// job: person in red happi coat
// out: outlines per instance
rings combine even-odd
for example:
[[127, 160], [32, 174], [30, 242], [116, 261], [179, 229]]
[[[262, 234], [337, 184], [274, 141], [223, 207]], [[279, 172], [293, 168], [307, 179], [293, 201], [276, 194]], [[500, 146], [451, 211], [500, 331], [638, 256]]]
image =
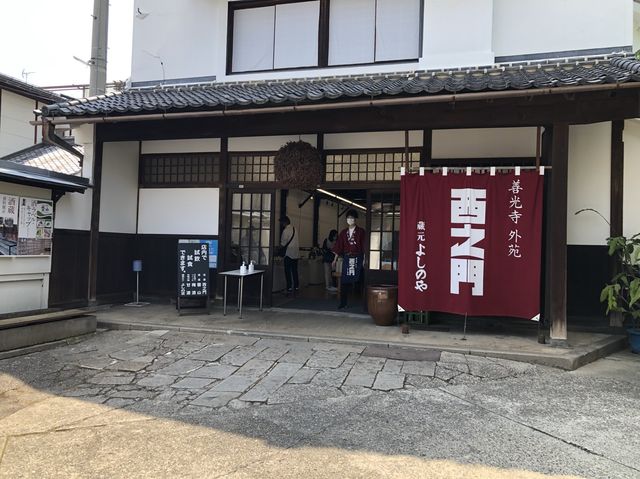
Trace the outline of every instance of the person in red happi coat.
[[333, 264], [334, 269], [338, 257], [342, 256], [343, 260], [341, 277], [339, 309], [346, 308], [348, 295], [354, 284], [360, 284], [363, 280], [365, 241], [365, 230], [355, 224], [359, 214], [354, 210], [349, 210], [346, 215], [347, 227], [340, 232], [333, 248], [334, 257]]

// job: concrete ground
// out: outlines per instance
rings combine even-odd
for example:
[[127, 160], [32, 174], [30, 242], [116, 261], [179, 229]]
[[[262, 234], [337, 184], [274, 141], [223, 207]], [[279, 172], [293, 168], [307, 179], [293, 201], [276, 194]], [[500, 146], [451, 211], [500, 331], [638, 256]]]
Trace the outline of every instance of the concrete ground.
[[156, 330], [152, 331], [101, 331], [77, 343], [0, 361], [0, 478], [258, 477], [262, 478], [325, 477], [536, 478], [549, 477], [640, 478], [639, 435], [637, 403], [640, 392], [638, 356], [621, 352], [572, 372], [527, 363], [446, 352], [252, 337]]

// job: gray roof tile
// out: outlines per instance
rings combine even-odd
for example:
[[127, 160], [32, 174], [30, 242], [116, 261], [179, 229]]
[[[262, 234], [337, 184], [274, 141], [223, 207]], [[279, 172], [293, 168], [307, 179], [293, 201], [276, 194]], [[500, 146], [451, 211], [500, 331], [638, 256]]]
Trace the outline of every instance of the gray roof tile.
[[205, 85], [179, 86], [136, 89], [42, 107], [42, 114], [46, 116], [99, 116], [156, 112], [192, 111], [231, 108], [257, 107], [268, 105], [317, 103], [345, 99], [399, 96], [435, 95], [439, 94], [532, 89], [640, 81], [640, 62], [630, 57], [618, 56], [612, 58], [600, 57], [573, 61], [555, 62], [546, 61], [536, 64], [499, 65], [489, 68], [463, 69], [338, 77], [235, 83], [216, 83]]
[[10, 76], [6, 75], [0, 73], [0, 89], [5, 89], [14, 93], [19, 94], [46, 104], [55, 103], [64, 101], [69, 97], [62, 96], [36, 86], [24, 82]]
[[13, 163], [42, 169], [58, 173], [77, 176], [81, 174], [81, 160], [83, 156], [83, 148], [77, 144], [67, 148], [56, 144], [43, 142], [27, 148], [1, 158], [0, 159]]

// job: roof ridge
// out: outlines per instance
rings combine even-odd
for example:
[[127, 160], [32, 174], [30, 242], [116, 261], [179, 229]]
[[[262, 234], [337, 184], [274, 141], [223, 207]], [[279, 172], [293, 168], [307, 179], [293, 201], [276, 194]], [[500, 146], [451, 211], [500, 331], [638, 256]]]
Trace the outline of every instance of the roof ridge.
[[35, 96], [39, 101], [41, 100], [48, 99], [52, 101], [61, 100], [66, 98], [62, 95], [57, 94], [38, 86], [28, 83], [6, 74], [0, 73], [0, 88], [4, 88], [15, 93], [22, 94], [31, 98]]

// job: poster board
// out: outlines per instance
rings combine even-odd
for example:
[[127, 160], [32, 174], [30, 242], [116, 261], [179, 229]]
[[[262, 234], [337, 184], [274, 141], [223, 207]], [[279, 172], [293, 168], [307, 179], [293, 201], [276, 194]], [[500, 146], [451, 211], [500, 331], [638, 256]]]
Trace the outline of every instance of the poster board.
[[19, 197], [11, 195], [0, 194], [0, 255], [11, 255], [17, 253], [18, 225], [18, 219]]
[[7, 255], [46, 255], [51, 254], [52, 242], [54, 227], [54, 204], [51, 200], [22, 197], [0, 194], [0, 254]]
[[53, 202], [49, 200], [21, 197], [19, 201], [18, 234], [18, 255], [42, 255], [51, 253], [51, 243], [53, 235], [54, 219], [54, 211]]
[[218, 239], [179, 239], [179, 243], [208, 244], [209, 248], [209, 269], [217, 269], [218, 247]]
[[209, 309], [210, 282], [209, 275], [209, 243], [187, 242], [179, 241], [177, 250], [178, 254], [177, 304], [179, 314], [182, 308], [183, 299], [204, 299], [207, 310]]

